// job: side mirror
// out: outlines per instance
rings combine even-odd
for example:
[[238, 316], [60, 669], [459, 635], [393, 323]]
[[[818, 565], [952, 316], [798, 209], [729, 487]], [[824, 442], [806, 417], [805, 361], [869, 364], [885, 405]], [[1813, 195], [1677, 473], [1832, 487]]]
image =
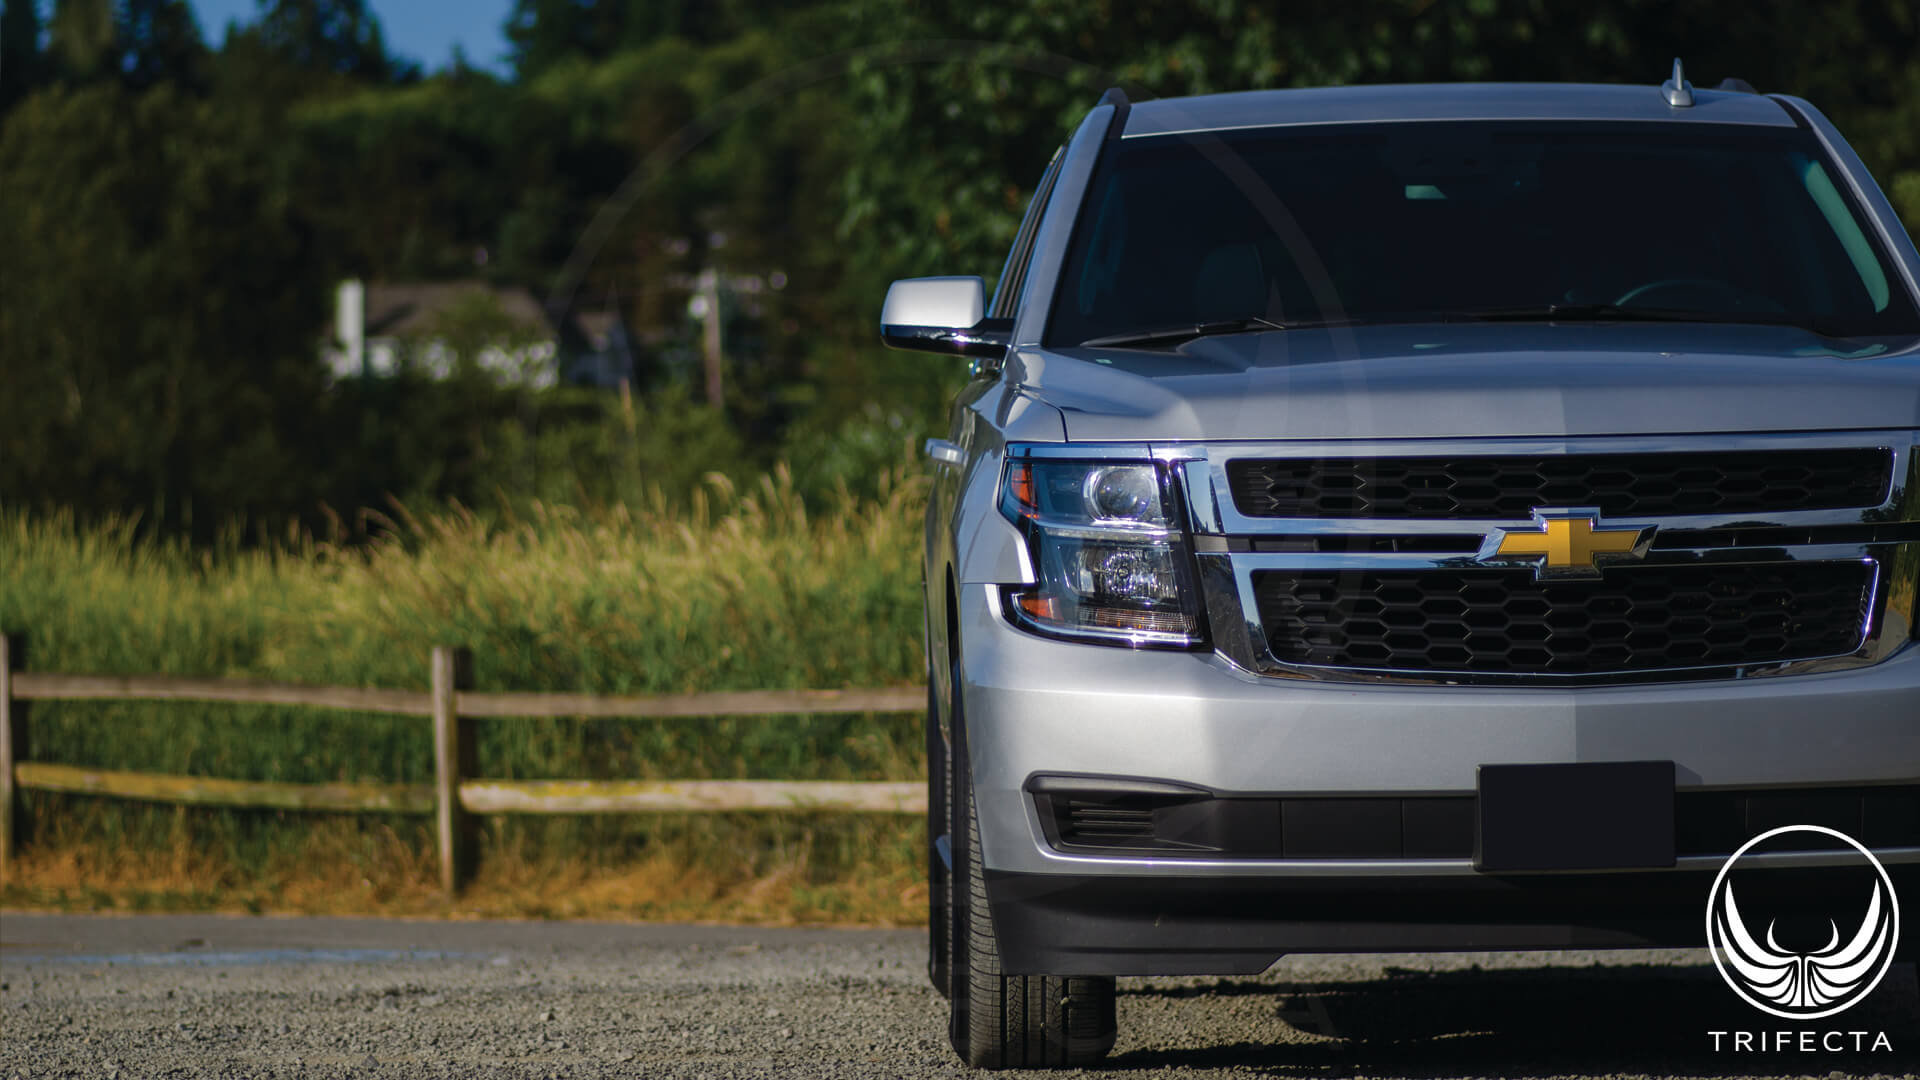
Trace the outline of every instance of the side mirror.
[[1012, 320], [983, 318], [986, 300], [983, 281], [977, 275], [896, 280], [888, 290], [881, 316], [881, 337], [888, 347], [954, 355], [1002, 357], [1011, 341]]

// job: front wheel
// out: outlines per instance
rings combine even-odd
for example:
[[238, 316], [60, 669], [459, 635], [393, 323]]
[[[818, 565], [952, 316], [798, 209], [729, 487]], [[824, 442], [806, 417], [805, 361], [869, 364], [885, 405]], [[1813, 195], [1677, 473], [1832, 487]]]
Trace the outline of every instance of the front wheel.
[[969, 1066], [989, 1069], [1074, 1067], [1096, 1062], [1109, 1052], [1116, 1038], [1115, 979], [1101, 976], [1004, 975], [991, 919], [979, 850], [979, 833], [972, 786], [961, 745], [955, 745], [952, 793], [956, 819], [951, 884], [951, 1002], [950, 1039], [955, 1050]]

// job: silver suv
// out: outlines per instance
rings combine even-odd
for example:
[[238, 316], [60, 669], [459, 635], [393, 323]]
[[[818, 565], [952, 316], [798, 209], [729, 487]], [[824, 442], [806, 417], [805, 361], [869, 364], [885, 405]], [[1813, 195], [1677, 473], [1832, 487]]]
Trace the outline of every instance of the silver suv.
[[[943, 441], [926, 526], [932, 980], [951, 999], [954, 1048], [976, 1066], [1061, 1066], [1098, 1059], [1115, 1040], [1115, 975], [1260, 973], [1286, 953], [1699, 945], [1712, 875], [1752, 836], [1787, 822], [1830, 826], [1870, 847], [1911, 896], [1920, 865], [1920, 255], [1879, 188], [1827, 118], [1799, 98], [1690, 87], [1677, 66], [1664, 86], [1518, 85], [1379, 86], [1241, 93], [1135, 103], [1110, 90], [1048, 165], [990, 300], [977, 276], [902, 280], [889, 290], [881, 322], [888, 345], [974, 358]], [[1758, 857], [1773, 908], [1790, 911], [1843, 852], [1790, 842]]]

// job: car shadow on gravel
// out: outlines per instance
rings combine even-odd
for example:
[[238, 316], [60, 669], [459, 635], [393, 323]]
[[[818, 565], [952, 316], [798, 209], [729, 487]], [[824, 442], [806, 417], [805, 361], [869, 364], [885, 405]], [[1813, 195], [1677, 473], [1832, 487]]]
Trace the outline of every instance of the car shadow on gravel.
[[[1278, 1076], [1450, 1077], [1644, 1074], [1740, 1076], [1912, 1073], [1920, 1058], [1920, 998], [1912, 969], [1895, 966], [1870, 998], [1842, 1015], [1798, 1025], [1764, 1015], [1734, 998], [1710, 964], [1677, 966], [1566, 966], [1489, 970], [1424, 971], [1389, 967], [1381, 977], [1350, 980], [1287, 980], [1284, 968], [1263, 978], [1181, 986], [1121, 985], [1122, 1030], [1126, 1031], [1129, 1005], [1205, 1009], [1209, 999], [1270, 998], [1273, 1042], [1122, 1048], [1106, 1064], [1116, 1069], [1222, 1069]], [[1716, 1053], [1710, 1032], [1802, 1030], [1852, 1032], [1887, 1033], [1892, 1051], [1798, 1052], [1736, 1051], [1729, 1034]], [[1194, 1024], [1194, 1042], [1204, 1039], [1205, 1022]]]

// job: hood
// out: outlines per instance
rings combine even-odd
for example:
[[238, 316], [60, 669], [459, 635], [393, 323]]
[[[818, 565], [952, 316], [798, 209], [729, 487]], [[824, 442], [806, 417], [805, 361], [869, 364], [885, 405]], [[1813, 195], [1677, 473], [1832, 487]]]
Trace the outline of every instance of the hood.
[[1422, 437], [1560, 436], [1920, 428], [1920, 337], [1829, 339], [1795, 327], [1633, 323], [1629, 324], [1460, 324], [1372, 326], [1227, 335], [1198, 339], [1173, 350], [1019, 348], [1009, 357], [1008, 372], [1026, 390], [1062, 411], [1068, 441], [1323, 439]]

